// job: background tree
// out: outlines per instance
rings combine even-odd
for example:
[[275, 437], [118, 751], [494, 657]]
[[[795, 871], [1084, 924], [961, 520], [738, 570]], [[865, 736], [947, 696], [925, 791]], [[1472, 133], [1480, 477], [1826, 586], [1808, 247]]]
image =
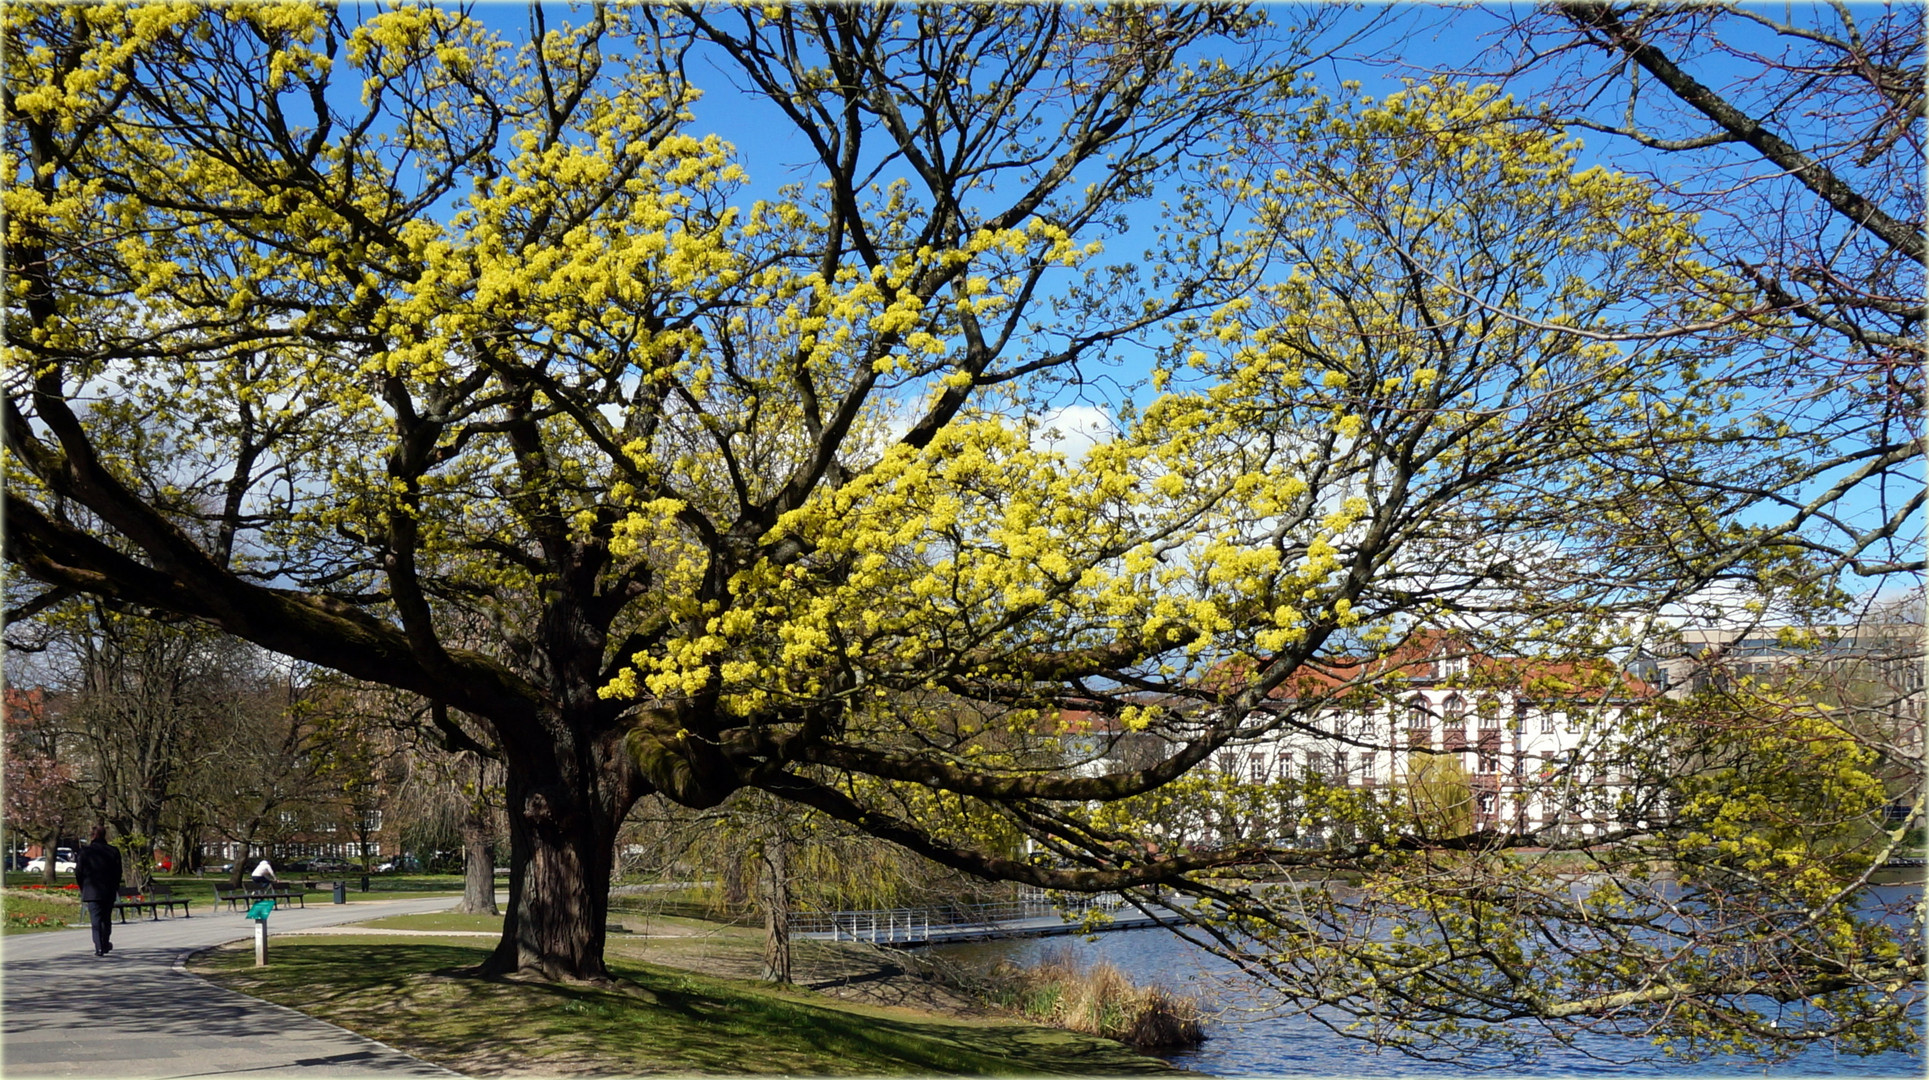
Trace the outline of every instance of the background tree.
[[236, 708], [230, 715], [189, 798], [206, 808], [209, 835], [235, 852], [229, 869], [230, 885], [237, 888], [260, 858], [278, 854], [276, 846], [322, 803], [325, 790], [321, 770], [325, 758], [317, 741], [317, 714], [303, 703], [306, 690], [296, 669], [286, 668], [278, 672], [256, 672], [256, 677], [237, 690]]
[[455, 911], [478, 914], [501, 914], [495, 900], [499, 827], [496, 820], [501, 803], [502, 756], [481, 734], [437, 707], [429, 710], [433, 726], [419, 729], [408, 787], [412, 818], [419, 824], [433, 824], [433, 832], [416, 831], [415, 849], [427, 867], [435, 854], [460, 863], [464, 876], [464, 894]]
[[1414, 751], [1408, 754], [1402, 781], [1406, 798], [1418, 825], [1429, 835], [1442, 838], [1464, 836], [1474, 831], [1474, 793], [1469, 775], [1456, 754], [1439, 754]]
[[55, 880], [55, 851], [62, 837], [76, 831], [84, 816], [83, 797], [71, 764], [66, 761], [55, 717], [48, 717], [45, 691], [23, 691], [9, 687], [6, 698], [5, 723], [5, 812], [12, 853], [12, 837], [24, 837], [37, 842], [46, 857], [42, 882], [51, 886]]
[[65, 690], [78, 750], [85, 755], [88, 798], [101, 820], [113, 825], [118, 836], [142, 838], [150, 847], [139, 861], [144, 868], [152, 864], [152, 845], [161, 838], [166, 808], [184, 799], [191, 776], [207, 768], [242, 691], [242, 671], [250, 648], [198, 625], [168, 625], [134, 612], [117, 611], [97, 601], [75, 604], [71, 625], [62, 635], [72, 668]]
[[315, 712], [318, 728], [314, 741], [319, 762], [318, 780], [329, 805], [334, 827], [352, 838], [364, 875], [372, 871], [376, 848], [375, 835], [387, 825], [386, 835], [399, 834], [402, 821], [394, 812], [406, 781], [410, 762], [408, 732], [423, 719], [421, 709], [413, 716], [397, 717], [405, 712], [391, 692], [345, 684], [323, 674], [317, 687]]

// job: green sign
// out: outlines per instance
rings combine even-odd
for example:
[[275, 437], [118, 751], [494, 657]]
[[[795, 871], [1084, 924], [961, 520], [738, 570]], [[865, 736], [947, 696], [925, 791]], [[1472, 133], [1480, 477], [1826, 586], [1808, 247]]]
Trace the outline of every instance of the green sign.
[[251, 920], [258, 920], [265, 921], [268, 916], [276, 907], [274, 899], [268, 899], [255, 902], [249, 910], [246, 917]]

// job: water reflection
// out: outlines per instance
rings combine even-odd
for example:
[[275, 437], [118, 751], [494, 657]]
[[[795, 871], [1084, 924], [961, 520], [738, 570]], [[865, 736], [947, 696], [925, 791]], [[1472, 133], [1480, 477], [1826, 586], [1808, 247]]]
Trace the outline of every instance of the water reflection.
[[1068, 950], [1082, 962], [1109, 962], [1139, 982], [1160, 982], [1209, 1004], [1218, 1018], [1209, 1026], [1210, 1038], [1200, 1049], [1165, 1056], [1178, 1066], [1220, 1076], [1460, 1076], [1479, 1069], [1497, 1069], [1501, 1074], [1542, 1077], [1623, 1075], [1920, 1078], [1926, 1074], [1921, 1051], [1858, 1057], [1818, 1045], [1783, 1063], [1766, 1067], [1750, 1059], [1710, 1059], [1690, 1067], [1664, 1062], [1621, 1063], [1619, 1059], [1646, 1048], [1631, 1040], [1584, 1034], [1570, 1046], [1548, 1037], [1545, 1053], [1533, 1064], [1513, 1064], [1498, 1056], [1445, 1063], [1419, 1061], [1394, 1052], [1377, 1053], [1368, 1045], [1340, 1037], [1308, 1017], [1266, 1015], [1263, 1000], [1247, 989], [1231, 966], [1165, 931], [1153, 929], [1105, 933], [1090, 941], [1079, 938], [1028, 939], [936, 947], [929, 952], [967, 966], [987, 968], [1003, 959], [1026, 965]]

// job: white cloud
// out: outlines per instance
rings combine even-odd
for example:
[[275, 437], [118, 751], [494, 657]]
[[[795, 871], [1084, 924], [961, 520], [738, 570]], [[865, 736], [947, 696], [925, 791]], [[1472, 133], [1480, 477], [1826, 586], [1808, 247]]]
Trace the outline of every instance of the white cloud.
[[1035, 418], [1036, 443], [1040, 449], [1056, 450], [1074, 461], [1083, 457], [1090, 448], [1100, 441], [1116, 437], [1119, 433], [1116, 423], [1104, 410], [1092, 405], [1070, 405], [1052, 411]]

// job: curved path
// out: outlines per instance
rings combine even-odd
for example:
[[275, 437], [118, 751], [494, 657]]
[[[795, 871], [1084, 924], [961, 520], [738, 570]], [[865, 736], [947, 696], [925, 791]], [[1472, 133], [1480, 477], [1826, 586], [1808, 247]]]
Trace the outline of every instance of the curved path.
[[[215, 986], [185, 972], [179, 965], [194, 950], [252, 936], [253, 923], [224, 910], [158, 921], [134, 919], [113, 929], [114, 952], [96, 959], [86, 928], [5, 936], [0, 945], [0, 1071], [5, 1077], [168, 1078], [223, 1076], [272, 1077], [453, 1077], [459, 1075], [328, 1023]], [[276, 934], [390, 915], [439, 911], [454, 905], [457, 897], [442, 897], [316, 905], [277, 912], [270, 919], [270, 961]]]

